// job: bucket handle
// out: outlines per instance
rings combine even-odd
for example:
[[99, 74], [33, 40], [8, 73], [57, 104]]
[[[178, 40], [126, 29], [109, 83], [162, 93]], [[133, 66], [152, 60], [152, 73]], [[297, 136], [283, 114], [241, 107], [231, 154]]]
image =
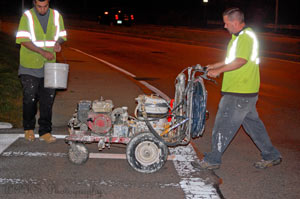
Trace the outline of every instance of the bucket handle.
[[66, 59], [64, 55], [63, 50], [61, 50], [61, 54], [64, 60], [64, 63], [67, 63]]

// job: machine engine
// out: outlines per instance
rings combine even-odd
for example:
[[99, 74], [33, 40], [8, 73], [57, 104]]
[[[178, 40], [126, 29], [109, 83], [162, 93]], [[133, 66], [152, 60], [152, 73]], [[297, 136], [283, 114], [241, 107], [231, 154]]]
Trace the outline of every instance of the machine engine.
[[68, 125], [71, 131], [77, 130], [86, 132], [90, 131], [97, 134], [101, 136], [118, 137], [131, 137], [136, 134], [143, 132], [150, 131], [145, 123], [144, 118], [142, 114], [144, 108], [147, 114], [147, 118], [150, 122], [154, 129], [158, 132], [163, 132], [168, 126], [168, 121], [165, 115], [168, 114], [169, 108], [169, 104], [163, 99], [153, 95], [150, 96], [146, 95], [141, 95], [136, 98], [137, 104], [135, 111], [135, 117], [128, 116], [128, 107], [121, 107], [113, 109], [114, 106], [111, 100], [103, 100], [103, 99], [91, 101], [87, 100], [82, 100], [78, 102], [77, 110], [71, 119]]
[[113, 104], [111, 100], [105, 100], [102, 99], [98, 100], [94, 100], [93, 102], [88, 100], [83, 100], [79, 102], [77, 106], [77, 110], [73, 117], [69, 122], [69, 127], [72, 129], [78, 129], [81, 131], [86, 131], [90, 130], [95, 133], [102, 135], [103, 135], [109, 132], [112, 127], [111, 112], [112, 112]]

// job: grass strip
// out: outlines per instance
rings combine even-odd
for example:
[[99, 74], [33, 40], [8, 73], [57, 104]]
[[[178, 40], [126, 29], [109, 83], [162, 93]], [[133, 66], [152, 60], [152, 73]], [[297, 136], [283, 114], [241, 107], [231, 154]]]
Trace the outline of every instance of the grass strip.
[[22, 127], [22, 89], [20, 81], [18, 77], [19, 54], [19, 50], [15, 42], [15, 38], [12, 37], [0, 31], [0, 122], [8, 122], [13, 124], [14, 128], [18, 128]]

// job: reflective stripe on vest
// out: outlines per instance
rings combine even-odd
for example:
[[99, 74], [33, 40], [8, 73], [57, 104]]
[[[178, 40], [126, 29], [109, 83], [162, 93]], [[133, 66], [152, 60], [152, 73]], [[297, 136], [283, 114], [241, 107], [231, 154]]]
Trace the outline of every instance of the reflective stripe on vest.
[[29, 24], [30, 31], [31, 37], [31, 39], [33, 42], [37, 40], [36, 39], [34, 29], [34, 24], [32, 15], [30, 11], [29, 10], [24, 13], [26, 16], [27, 16]]
[[31, 10], [29, 10], [24, 13], [26, 16], [28, 20], [29, 24], [29, 28], [30, 32], [25, 31], [21, 31], [17, 32], [17, 38], [24, 37], [29, 39], [38, 47], [53, 47], [55, 46], [55, 42], [57, 41], [59, 37], [63, 37], [67, 35], [66, 31], [60, 31], [59, 15], [58, 11], [54, 10], [53, 11], [54, 20], [54, 24], [56, 28], [55, 36], [54, 36], [53, 40], [49, 41], [50, 40], [42, 41], [37, 41], [36, 38], [34, 28], [34, 22], [33, 17], [30, 11]]
[[24, 31], [18, 31], [16, 37], [19, 38], [27, 38], [31, 40], [31, 36], [30, 32]]
[[236, 57], [235, 58], [237, 43], [240, 35], [241, 35], [245, 33], [249, 35], [253, 40], [253, 44], [251, 57], [250, 59], [257, 64], [259, 64], [258, 51], [258, 41], [256, 36], [254, 32], [247, 30], [245, 31], [240, 32], [239, 36], [235, 39], [229, 51], [229, 55], [225, 60], [225, 64], [228, 64], [232, 62]]
[[235, 58], [236, 50], [237, 42], [239, 38], [238, 36], [234, 41], [229, 51], [229, 57], [226, 57], [225, 62], [225, 64], [228, 64], [232, 62]]
[[56, 27], [56, 33], [54, 39], [56, 42], [58, 40], [60, 31], [59, 22], [59, 13], [55, 10], [53, 10], [54, 19], [54, 23]]
[[60, 31], [59, 16], [59, 15], [58, 11], [54, 10], [53, 9], [54, 13], [53, 12], [54, 16], [54, 21], [56, 28], [56, 34], [54, 40], [57, 41], [59, 37], [63, 37], [67, 35], [66, 31]]

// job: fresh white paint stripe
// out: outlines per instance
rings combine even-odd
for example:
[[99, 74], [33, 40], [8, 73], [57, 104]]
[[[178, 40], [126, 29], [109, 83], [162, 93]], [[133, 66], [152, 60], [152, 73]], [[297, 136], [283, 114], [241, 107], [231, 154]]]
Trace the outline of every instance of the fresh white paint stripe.
[[[21, 151], [6, 151], [2, 153], [1, 156], [8, 157], [19, 157], [23, 156], [28, 157], [60, 157], [64, 158], [68, 156], [68, 154], [66, 153], [61, 153], [43, 152], [39, 152]], [[96, 159], [126, 159], [126, 154], [105, 153], [100, 153], [89, 153], [89, 158]], [[172, 160], [176, 159], [176, 156], [174, 155], [169, 155], [168, 158], [168, 160]]]
[[119, 67], [104, 60], [89, 54], [82, 51], [78, 49], [70, 47], [70, 49], [71, 49], [85, 55], [97, 60], [103, 63], [108, 65], [113, 68], [120, 71], [120, 72], [125, 73], [125, 74], [130, 76], [134, 78], [136, 77], [135, 75]]
[[[99, 61], [121, 72], [133, 78], [137, 78], [135, 77], [137, 76], [123, 69], [122, 68], [108, 62], [102, 59], [89, 54], [82, 51], [78, 49], [70, 47], [70, 49], [74, 50], [75, 51], [90, 57]], [[163, 98], [168, 101], [171, 99], [165, 94], [161, 91], [155, 87], [151, 85], [144, 81], [138, 81], [142, 84], [147, 87], [147, 88]]]
[[[24, 134], [0, 134], [0, 154], [5, 150], [13, 143], [19, 138], [24, 138]], [[60, 139], [64, 139], [66, 135], [53, 135], [57, 138]], [[39, 135], [35, 134], [35, 137], [38, 138], [39, 138]]]
[[[74, 184], [77, 188], [78, 186], [91, 188], [92, 187], [94, 188], [104, 186], [112, 187], [115, 186], [123, 188], [126, 188], [134, 186], [139, 187], [149, 188], [158, 187], [163, 189], [164, 188], [168, 188], [170, 187], [180, 189], [180, 185], [177, 183], [168, 183], [164, 184], [157, 182], [148, 183], [144, 184], [140, 184], [137, 182], [127, 182], [115, 180], [116, 181], [110, 180], [87, 180], [89, 179], [83, 180], [75, 180], [71, 182], [62, 180], [63, 181], [54, 181], [50, 179], [39, 179], [31, 178], [27, 179], [17, 178], [0, 178], [0, 185], [29, 185], [27, 186], [16, 187], [20, 189], [16, 190], [19, 191], [23, 188], [26, 189], [30, 188], [30, 186], [35, 186], [32, 188], [40, 188], [37, 190], [51, 194], [52, 193], [48, 191], [65, 191], [63, 190], [53, 190], [49, 189], [49, 185], [53, 188], [59, 187], [60, 188], [68, 187], [70, 186], [74, 186]], [[66, 188], [66, 189], [69, 193], [71, 190]], [[26, 193], [27, 190], [21, 190]], [[52, 186], [55, 185], [55, 187]]]
[[101, 153], [91, 153], [89, 154], [89, 158], [93, 158], [106, 159], [126, 159], [126, 155], [124, 154], [115, 154], [107, 153], [103, 153], [99, 152]]
[[18, 157], [22, 156], [29, 157], [67, 157], [67, 154], [65, 153], [60, 153], [44, 152], [36, 152], [24, 151], [26, 152], [22, 151], [5, 151], [7, 152], [3, 152], [1, 155], [5, 157]]
[[170, 98], [168, 96], [158, 89], [150, 84], [144, 81], [138, 81], [149, 89], [163, 98], [168, 101], [170, 101]]
[[205, 182], [200, 178], [182, 178], [180, 182], [180, 185], [183, 190], [184, 190], [186, 199], [194, 199], [198, 198], [205, 199], [218, 199], [220, 198], [216, 192], [216, 190], [209, 184], [205, 184]]
[[197, 160], [198, 158], [191, 144], [187, 145], [189, 146], [179, 146], [174, 148], [170, 148], [170, 152], [171, 154], [176, 156], [176, 157], [173, 161], [175, 168], [176, 169], [178, 174], [181, 178], [179, 183], [185, 194], [185, 198], [188, 199], [194, 199], [198, 198], [205, 199], [218, 199], [220, 198], [218, 194], [216, 189], [214, 188], [212, 184], [207, 184], [204, 179], [198, 178], [200, 177], [195, 177], [193, 176], [196, 171], [191, 164], [191, 162]]
[[[99, 152], [101, 153], [91, 153], [89, 154], [89, 158], [93, 158], [106, 159], [126, 159], [126, 154], [117, 154], [107, 153], [103, 153]], [[169, 155], [168, 158], [168, 160], [173, 160], [177, 157], [173, 155]]]
[[20, 137], [19, 136], [18, 134], [9, 134], [11, 135], [4, 134], [0, 134], [0, 154], [5, 150]]
[[[58, 139], [63, 139], [68, 135], [60, 135], [56, 134], [58, 135], [52, 135]], [[26, 136], [23, 134], [18, 134], [20, 138], [24, 138]], [[35, 138], [39, 138], [39, 135], [37, 134], [35, 134]]]

